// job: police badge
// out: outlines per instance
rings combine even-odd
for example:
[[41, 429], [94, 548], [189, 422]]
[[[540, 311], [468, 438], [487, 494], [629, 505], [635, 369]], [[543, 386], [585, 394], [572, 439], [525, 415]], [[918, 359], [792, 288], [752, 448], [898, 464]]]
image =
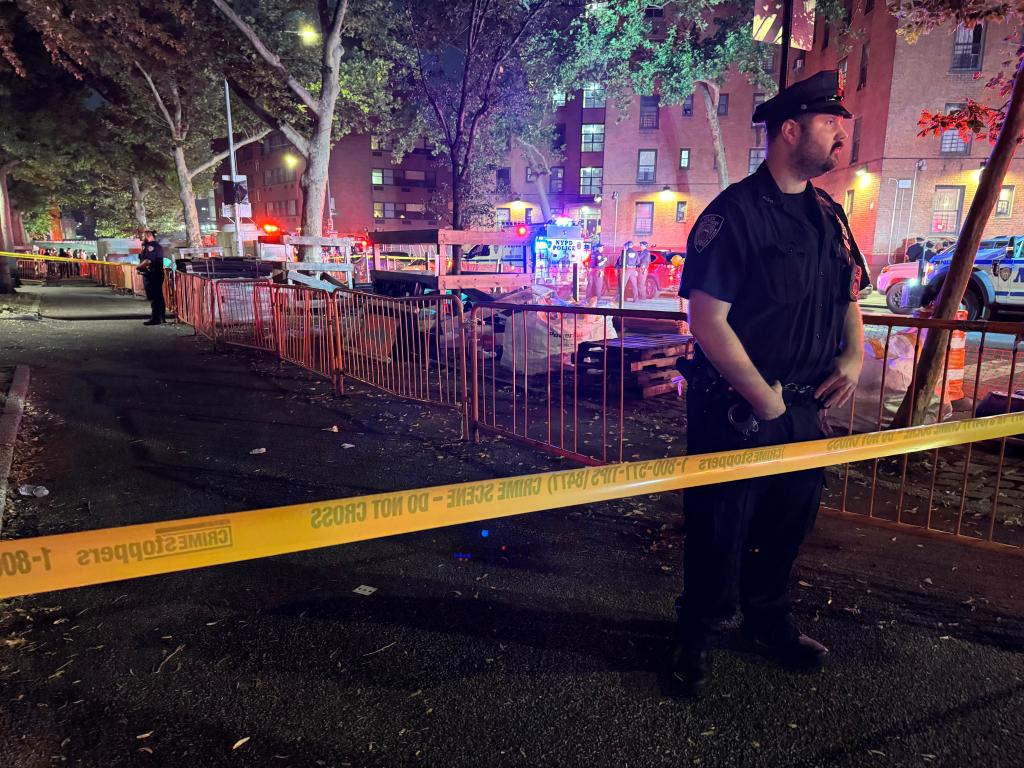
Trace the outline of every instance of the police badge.
[[708, 214], [701, 217], [694, 233], [694, 244], [698, 252], [702, 252], [707, 245], [717, 236], [724, 222], [724, 217], [713, 214]]

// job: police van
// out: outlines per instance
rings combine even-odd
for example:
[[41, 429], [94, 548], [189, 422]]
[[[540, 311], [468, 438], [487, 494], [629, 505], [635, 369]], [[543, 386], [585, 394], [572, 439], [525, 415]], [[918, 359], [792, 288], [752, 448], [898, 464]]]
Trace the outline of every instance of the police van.
[[[970, 320], [990, 318], [996, 312], [1024, 312], [1024, 235], [1003, 235], [983, 240], [980, 245], [963, 302]], [[926, 306], [936, 298], [946, 278], [956, 245], [934, 256], [924, 276], [921, 304]]]

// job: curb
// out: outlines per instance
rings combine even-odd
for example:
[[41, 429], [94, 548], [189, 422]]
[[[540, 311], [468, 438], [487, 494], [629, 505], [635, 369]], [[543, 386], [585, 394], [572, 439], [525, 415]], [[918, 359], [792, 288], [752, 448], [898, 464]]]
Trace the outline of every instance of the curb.
[[24, 409], [24, 405], [29, 383], [29, 368], [25, 365], [18, 365], [15, 370], [13, 380], [7, 395], [5, 406], [0, 419], [0, 537], [3, 532], [3, 517], [6, 507], [6, 498], [9, 475], [12, 463], [14, 448]]

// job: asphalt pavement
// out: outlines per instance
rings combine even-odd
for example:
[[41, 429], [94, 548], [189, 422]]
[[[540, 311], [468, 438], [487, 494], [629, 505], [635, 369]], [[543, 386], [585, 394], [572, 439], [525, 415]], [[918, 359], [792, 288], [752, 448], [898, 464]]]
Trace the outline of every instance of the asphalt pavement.
[[[830, 665], [818, 676], [792, 676], [745, 652], [725, 633], [709, 695], [697, 704], [677, 699], [664, 668], [674, 597], [680, 586], [679, 547], [685, 532], [679, 496], [668, 494], [495, 521], [486, 527], [470, 525], [200, 570], [0, 602], [0, 749], [4, 766], [421, 766], [1018, 766], [1024, 747], [1024, 559], [823, 518], [801, 556], [793, 583], [794, 608], [802, 627], [832, 648]], [[342, 398], [305, 374], [247, 351], [218, 352], [184, 326], [143, 327], [139, 320], [56, 320], [45, 316], [122, 317], [126, 308], [102, 289], [46, 289], [39, 322], [0, 321], [3, 365], [29, 364], [32, 384], [13, 469], [15, 483], [46, 485], [49, 496], [11, 500], [4, 538], [223, 512], [563, 467], [565, 462], [495, 439], [475, 445], [461, 441], [456, 414], [392, 399], [356, 385]]]

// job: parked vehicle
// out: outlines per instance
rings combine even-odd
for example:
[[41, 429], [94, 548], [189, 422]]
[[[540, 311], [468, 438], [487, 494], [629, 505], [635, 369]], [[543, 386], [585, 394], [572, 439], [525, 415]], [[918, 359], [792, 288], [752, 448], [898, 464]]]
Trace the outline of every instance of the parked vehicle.
[[[886, 297], [886, 304], [890, 312], [901, 314], [909, 313], [910, 309], [902, 307], [902, 295], [905, 288], [909, 285], [916, 285], [919, 279], [922, 268], [918, 261], [909, 261], [884, 266], [876, 281], [876, 289]], [[935, 269], [933, 263], [926, 263], [923, 268], [926, 275]]]
[[[963, 301], [970, 320], [987, 319], [997, 312], [1004, 311], [1024, 312], [1024, 235], [1003, 235], [981, 241]], [[954, 246], [936, 255], [931, 261], [933, 269], [926, 274], [920, 303], [926, 306], [936, 298], [946, 278], [955, 248]]]

